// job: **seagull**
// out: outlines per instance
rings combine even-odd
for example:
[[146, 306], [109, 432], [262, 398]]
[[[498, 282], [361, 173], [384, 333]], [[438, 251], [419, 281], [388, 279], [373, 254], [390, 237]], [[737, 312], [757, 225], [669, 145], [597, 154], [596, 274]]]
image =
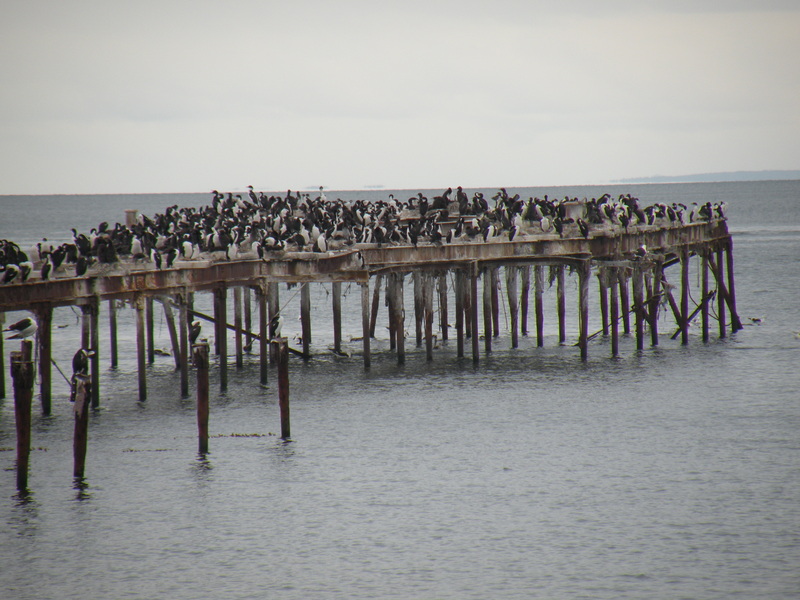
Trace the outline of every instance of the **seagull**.
[[32, 318], [25, 318], [11, 325], [2, 331], [13, 333], [6, 339], [24, 339], [33, 336], [37, 330], [37, 324]]

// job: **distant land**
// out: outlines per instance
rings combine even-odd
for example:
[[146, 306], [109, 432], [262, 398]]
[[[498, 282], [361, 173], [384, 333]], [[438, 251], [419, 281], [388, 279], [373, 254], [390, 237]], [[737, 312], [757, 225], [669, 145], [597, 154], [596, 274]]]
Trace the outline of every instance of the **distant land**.
[[762, 171], [748, 171], [716, 172], [686, 175], [668, 176], [659, 175], [655, 176], [620, 179], [612, 181], [612, 183], [665, 183], [688, 182], [723, 182], [781, 180], [795, 180], [800, 179], [800, 170], [764, 170]]

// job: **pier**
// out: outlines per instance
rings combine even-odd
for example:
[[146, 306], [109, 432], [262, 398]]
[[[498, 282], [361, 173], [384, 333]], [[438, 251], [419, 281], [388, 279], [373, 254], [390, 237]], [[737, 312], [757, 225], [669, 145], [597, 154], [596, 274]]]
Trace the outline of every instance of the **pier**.
[[[147, 254], [139, 250], [107, 262], [95, 261], [89, 269], [66, 263], [54, 276], [45, 277], [46, 254], [34, 262], [33, 276], [0, 284], [0, 324], [8, 311], [28, 311], [37, 326], [39, 392], [42, 414], [51, 414], [51, 328], [53, 309], [64, 306], [78, 307], [81, 317], [81, 336], [74, 345], [90, 352], [80, 399], [98, 408], [101, 359], [117, 366], [117, 310], [124, 301], [134, 308], [139, 402], [147, 399], [146, 364], [154, 362], [153, 316], [156, 305], [163, 308], [182, 396], [188, 396], [191, 364], [201, 365], [204, 424], [199, 448], [207, 450], [208, 344], [189, 338], [191, 322], [198, 319], [212, 324], [220, 388], [227, 389], [229, 331], [233, 331], [236, 366], [241, 368], [244, 348], [258, 347], [260, 384], [267, 385], [269, 365], [279, 365], [283, 432], [289, 432], [287, 359], [291, 353], [304, 361], [312, 357], [309, 285], [330, 285], [333, 352], [342, 355], [342, 283], [358, 285], [361, 313], [361, 359], [366, 370], [372, 365], [371, 345], [384, 294], [390, 349], [402, 365], [408, 342], [425, 349], [426, 361], [438, 360], [435, 340], [455, 340], [455, 357], [476, 362], [497, 348], [503, 298], [507, 303], [510, 347], [518, 348], [520, 336], [535, 335], [537, 347], [544, 346], [544, 282], [555, 285], [559, 345], [573, 344], [583, 360], [588, 358], [590, 340], [601, 335], [609, 341], [609, 356], [618, 357], [620, 336], [635, 336], [637, 351], [659, 344], [659, 314], [666, 309], [675, 320], [674, 338], [688, 345], [690, 323], [699, 316], [702, 342], [710, 339], [712, 312], [717, 319], [720, 339], [742, 327], [736, 311], [732, 242], [724, 217], [707, 214], [704, 218], [631, 222], [597, 219], [586, 225], [597, 204], [569, 199], [558, 203], [557, 230], [549, 227], [548, 217], [520, 220], [525, 211], [487, 221], [484, 211], [480, 229], [467, 236], [463, 228], [479, 219], [451, 206], [434, 212], [407, 206], [372, 226], [396, 232], [374, 231], [367, 237], [365, 224], [356, 238], [334, 246], [318, 231], [312, 245], [314, 223], [280, 240], [280, 247], [264, 251], [261, 245], [279, 243], [265, 234], [253, 235], [232, 254], [228, 248], [213, 245], [174, 252], [166, 266], [152, 246]], [[302, 335], [299, 348], [291, 348], [280, 335], [280, 284], [299, 288]], [[599, 299], [601, 330], [589, 332], [589, 295], [595, 281]], [[210, 294], [213, 315], [194, 310], [194, 300], [198, 294]], [[118, 232], [142, 230], [135, 210], [130, 210]], [[568, 305], [573, 305], [578, 339], [567, 340]], [[110, 344], [101, 349], [100, 312], [106, 312]], [[566, 278], [577, 278], [577, 297], [568, 300]], [[690, 261], [695, 261], [699, 289], [692, 295]], [[0, 392], [5, 395], [6, 364], [0, 364]], [[413, 306], [406, 307], [406, 286], [413, 286]]]

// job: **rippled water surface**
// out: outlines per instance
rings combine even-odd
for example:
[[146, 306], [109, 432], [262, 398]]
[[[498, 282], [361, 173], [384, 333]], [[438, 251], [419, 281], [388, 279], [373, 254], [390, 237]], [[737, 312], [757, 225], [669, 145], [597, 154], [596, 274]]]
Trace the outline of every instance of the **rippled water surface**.
[[[291, 359], [292, 439], [280, 440], [275, 369], [267, 387], [260, 387], [257, 355], [246, 355], [245, 368], [237, 372], [231, 360], [228, 392], [220, 394], [216, 368], [211, 369], [211, 453], [198, 457], [194, 397], [181, 398], [171, 356], [158, 356], [148, 371], [148, 401], [138, 402], [132, 310], [120, 310], [120, 366], [109, 370], [106, 328], [101, 335], [101, 409], [91, 414], [86, 479], [80, 486], [72, 478], [72, 416], [67, 384], [55, 370], [53, 416], [35, 416], [28, 494], [15, 493], [13, 397], [7, 372], [8, 397], [0, 403], [0, 597], [18, 600], [56, 598], [453, 598], [797, 598], [800, 589], [800, 338], [800, 182], [751, 183], [531, 189], [520, 193], [587, 196], [631, 191], [645, 202], [727, 200], [734, 239], [737, 301], [746, 328], [727, 338], [703, 344], [695, 330], [687, 347], [669, 339], [675, 324], [662, 319], [660, 346], [637, 353], [633, 338], [622, 339], [620, 357], [611, 360], [609, 342], [598, 335], [584, 364], [572, 344], [577, 333], [575, 280], [568, 277], [568, 345], [558, 346], [553, 291], [547, 291], [545, 348], [525, 337], [516, 351], [503, 333], [489, 357], [457, 359], [454, 341], [440, 342], [431, 364], [408, 338], [406, 365], [397, 366], [381, 314], [371, 369], [364, 371], [359, 350], [360, 298], [357, 287], [344, 285], [344, 338], [351, 357], [332, 356], [329, 287], [313, 286], [313, 360]], [[207, 204], [206, 195], [160, 196], [51, 197], [32, 200], [61, 214], [61, 221], [85, 230], [136, 205], [150, 215], [174, 203]], [[38, 230], [17, 198], [0, 198], [0, 236], [30, 242], [60, 232]], [[81, 337], [78, 314], [64, 307], [54, 313], [54, 358], [65, 371]], [[300, 333], [298, 289], [281, 288], [288, 337]], [[157, 347], [169, 348], [168, 330], [160, 312], [156, 319]], [[592, 332], [598, 328], [598, 309], [591, 306]]]

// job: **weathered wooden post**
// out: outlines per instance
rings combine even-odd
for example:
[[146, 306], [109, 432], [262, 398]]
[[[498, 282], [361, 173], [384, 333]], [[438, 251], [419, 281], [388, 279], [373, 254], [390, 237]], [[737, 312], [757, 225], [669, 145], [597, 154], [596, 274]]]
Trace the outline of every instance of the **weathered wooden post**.
[[448, 341], [448, 330], [449, 326], [448, 321], [448, 301], [447, 278], [447, 270], [438, 275], [438, 300], [440, 321], [441, 337], [443, 341]]
[[278, 369], [278, 385], [279, 405], [281, 425], [281, 438], [285, 440], [291, 437], [290, 418], [289, 391], [288, 352], [288, 343], [286, 337], [281, 337], [274, 341], [278, 349], [277, 353]]
[[5, 313], [0, 312], [0, 399], [4, 399], [6, 396], [5, 369], [4, 339], [1, 332], [4, 328], [5, 318]]
[[370, 337], [374, 338], [378, 313], [380, 304], [380, 290], [382, 285], [383, 275], [378, 273], [375, 280], [375, 287], [373, 292], [371, 309], [370, 328]]
[[605, 267], [601, 267], [597, 272], [599, 286], [600, 302], [601, 313], [602, 331], [603, 336], [608, 336], [609, 332], [609, 317], [608, 294], [608, 275]]
[[424, 272], [423, 277], [423, 295], [425, 322], [425, 333], [426, 355], [426, 361], [433, 361], [433, 323], [434, 319], [433, 308], [433, 297], [434, 293], [433, 284], [433, 275]]
[[163, 308], [164, 314], [168, 329], [174, 361], [175, 369], [179, 370], [181, 366], [181, 355], [179, 343], [178, 334], [175, 323], [174, 314], [172, 308], [171, 299], [168, 297], [162, 297], [160, 300]]
[[246, 286], [243, 291], [244, 295], [244, 328], [246, 332], [245, 343], [245, 350], [250, 354], [253, 342], [252, 329], [252, 316], [251, 293], [250, 288]]
[[651, 345], [655, 347], [659, 345], [658, 328], [658, 324], [661, 294], [661, 281], [663, 277], [663, 265], [660, 259], [653, 264], [653, 282], [652, 295], [650, 299], [650, 308], [649, 313], [650, 319], [649, 323], [651, 332]]
[[233, 291], [234, 293], [234, 322], [235, 334], [234, 338], [235, 342], [235, 360], [236, 368], [240, 370], [243, 368], [243, 343], [242, 320], [242, 290], [240, 286], [236, 286]]
[[[279, 292], [278, 281], [270, 281], [267, 285], [267, 293], [268, 309], [270, 328], [270, 337], [274, 337], [273, 326], [280, 313]], [[270, 363], [274, 364], [276, 360], [277, 347], [269, 345]]]
[[423, 335], [424, 308], [422, 276], [422, 271], [416, 270], [412, 272], [413, 293], [414, 303], [415, 329], [416, 346], [420, 347], [422, 343]]
[[499, 271], [499, 267], [493, 267], [490, 269], [491, 295], [492, 331], [493, 337], [498, 337], [500, 328], [499, 315], [500, 304], [499, 301], [499, 290], [500, 284]]
[[723, 251], [721, 247], [718, 247], [716, 254], [717, 255], [716, 266], [714, 269], [715, 277], [717, 284], [718, 315], [719, 325], [719, 338], [723, 339], [727, 337], [726, 315], [725, 311], [726, 307], [723, 289], [724, 285], [723, 280], [723, 264], [722, 260], [723, 256]]
[[620, 283], [617, 268], [609, 268], [610, 278], [610, 284], [611, 334], [611, 349], [612, 357], [617, 357], [619, 353], [619, 322], [620, 318], [619, 311], [619, 287]]
[[644, 325], [643, 288], [643, 275], [641, 265], [636, 265], [633, 269], [633, 291], [634, 299], [635, 321], [636, 344], [637, 350], [641, 351], [644, 347]]
[[144, 299], [141, 294], [137, 294], [134, 299], [136, 318], [137, 359], [139, 401], [144, 401], [147, 397], [146, 372], [145, 322], [144, 307]]
[[214, 294], [217, 302], [218, 312], [217, 330], [219, 336], [218, 341], [219, 363], [220, 390], [224, 393], [227, 389], [228, 381], [227, 324], [227, 287], [221, 286], [214, 290]]
[[628, 273], [626, 268], [617, 269], [619, 290], [619, 301], [623, 326], [623, 332], [626, 336], [630, 334], [630, 314], [629, 310], [630, 304], [628, 282]]
[[537, 347], [544, 347], [544, 330], [543, 307], [543, 298], [544, 284], [543, 269], [542, 265], [535, 265], [535, 279], [534, 283], [535, 291], [535, 312], [537, 343]]
[[681, 334], [681, 341], [682, 345], [688, 345], [689, 309], [688, 310], [689, 298], [689, 253], [688, 248], [684, 246], [680, 251], [681, 277], [681, 299], [680, 312], [681, 318], [680, 322]]
[[591, 275], [591, 263], [588, 261], [583, 261], [578, 266], [579, 288], [579, 345], [581, 353], [581, 360], [588, 360], [588, 322], [589, 318], [588, 311], [588, 299], [589, 283]]
[[12, 352], [10, 357], [12, 378], [15, 402], [15, 412], [17, 443], [16, 447], [17, 455], [16, 465], [17, 471], [17, 491], [27, 491], [28, 470], [31, 441], [31, 407], [35, 372], [32, 357], [32, 342], [24, 339], [21, 344], [21, 350]]
[[310, 282], [304, 282], [300, 284], [301, 326], [302, 348], [304, 357], [308, 358], [310, 355], [310, 347], [312, 334], [311, 327], [311, 315]]
[[455, 277], [455, 300], [456, 322], [457, 346], [457, 357], [461, 359], [464, 355], [464, 298], [465, 294], [464, 273], [463, 269], [455, 269], [454, 275]]
[[708, 248], [707, 246], [702, 249], [701, 264], [701, 283], [702, 305], [701, 311], [702, 327], [702, 338], [704, 343], [709, 342], [709, 321], [708, 298], [709, 277], [708, 268]]
[[179, 349], [180, 355], [179, 360], [181, 397], [186, 398], [189, 394], [189, 338], [188, 340], [189, 326], [188, 307], [186, 301], [186, 296], [185, 291], [177, 297], [179, 308]]
[[48, 416], [51, 414], [52, 395], [51, 370], [51, 360], [52, 356], [51, 349], [51, 344], [52, 306], [45, 306], [35, 311], [35, 315], [37, 322], [37, 334], [39, 347], [40, 402], [43, 415]]
[[84, 478], [88, 439], [89, 406], [91, 399], [91, 376], [82, 374], [76, 374], [73, 379], [75, 388], [74, 417], [74, 429], [73, 452], [74, 465], [73, 476], [78, 479]]
[[403, 291], [404, 273], [393, 273], [390, 278], [394, 280], [392, 305], [394, 312], [394, 332], [396, 340], [397, 355], [399, 364], [405, 363], [405, 347], [404, 342], [405, 338], [404, 321], [404, 295]]
[[360, 283], [361, 295], [362, 329], [363, 359], [365, 369], [369, 369], [371, 364], [370, 347], [370, 306], [369, 283], [368, 278], [366, 282]]
[[522, 288], [520, 301], [521, 307], [520, 331], [523, 336], [527, 336], [528, 332], [528, 320], [529, 300], [531, 271], [531, 265], [526, 265], [522, 267], [521, 284]]
[[727, 283], [728, 301], [731, 317], [732, 332], [735, 332], [743, 328], [737, 312], [736, 305], [733, 256], [732, 247], [732, 238], [728, 238], [725, 247], [727, 270]]
[[478, 323], [478, 280], [480, 268], [477, 262], [473, 262], [471, 266], [469, 275], [470, 283], [470, 322], [473, 362], [477, 363], [479, 360], [479, 346]]
[[342, 298], [341, 281], [334, 281], [332, 284], [332, 314], [334, 341], [334, 352], [337, 354], [341, 354], [341, 324], [341, 302]]
[[264, 386], [268, 384], [269, 345], [268, 342], [268, 326], [269, 320], [267, 302], [267, 294], [264, 283], [255, 289], [259, 312], [259, 351], [260, 373], [260, 383]]
[[387, 308], [389, 337], [390, 345], [390, 350], [395, 351], [397, 348], [397, 341], [396, 330], [397, 326], [395, 316], [396, 311], [395, 306], [395, 289], [396, 285], [395, 278], [393, 273], [388, 273], [386, 279], [385, 300], [385, 304]]
[[518, 273], [519, 267], [509, 265], [505, 267], [507, 295], [509, 304], [511, 336], [511, 344], [512, 348], [518, 348], [519, 340], [519, 334], [518, 293], [517, 289]]
[[152, 297], [148, 296], [145, 301], [146, 334], [147, 354], [147, 361], [149, 364], [153, 364], [155, 360], [154, 329], [154, 322], [153, 299]]
[[209, 411], [209, 346], [207, 342], [196, 343], [192, 347], [193, 357], [193, 361], [197, 374], [197, 411], [198, 441], [199, 453], [204, 454], [208, 453], [208, 433]]
[[557, 268], [557, 309], [559, 333], [559, 344], [563, 344], [566, 343], [566, 310], [565, 287], [565, 270], [563, 265], [559, 265]]
[[100, 378], [100, 360], [99, 337], [99, 312], [100, 302], [99, 297], [94, 296], [89, 302], [90, 312], [90, 348], [92, 351], [90, 359], [90, 369], [91, 385], [89, 386], [91, 398], [91, 405], [93, 409], [99, 408], [100, 402], [99, 392], [100, 388], [99, 382]]
[[117, 313], [116, 300], [112, 299], [108, 299], [110, 346], [109, 345], [110, 359], [110, 365], [112, 369], [118, 367], [118, 353], [117, 330]]
[[488, 266], [483, 268], [483, 306], [484, 336], [485, 350], [487, 354], [491, 352], [492, 348], [492, 327], [493, 323], [492, 316], [492, 276], [493, 268]]

